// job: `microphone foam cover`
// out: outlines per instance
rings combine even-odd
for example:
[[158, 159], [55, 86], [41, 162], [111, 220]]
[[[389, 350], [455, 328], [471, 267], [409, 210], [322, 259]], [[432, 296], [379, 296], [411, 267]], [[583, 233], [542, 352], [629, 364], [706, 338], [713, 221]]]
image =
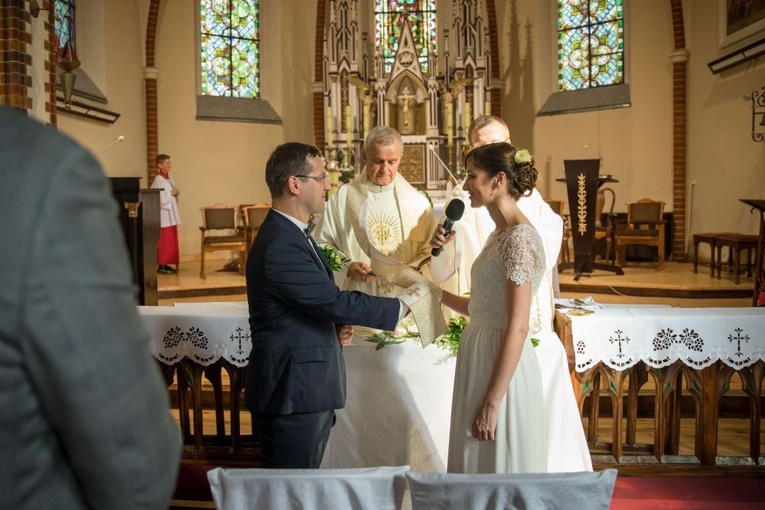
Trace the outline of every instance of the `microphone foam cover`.
[[450, 201], [445, 210], [445, 216], [452, 221], [456, 221], [460, 220], [464, 212], [465, 206], [464, 202], [459, 199], [454, 199]]

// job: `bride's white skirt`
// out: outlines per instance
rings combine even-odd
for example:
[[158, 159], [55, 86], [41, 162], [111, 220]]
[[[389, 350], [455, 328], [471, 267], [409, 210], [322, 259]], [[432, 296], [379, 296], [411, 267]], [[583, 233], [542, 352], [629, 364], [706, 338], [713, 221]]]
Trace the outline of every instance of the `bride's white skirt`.
[[478, 441], [471, 436], [472, 425], [489, 383], [501, 341], [502, 330], [497, 328], [481, 327], [469, 324], [462, 333], [455, 375], [448, 459], [448, 472], [463, 473], [532, 473], [547, 472], [548, 445], [541, 371], [535, 350], [527, 337], [516, 371], [512, 378], [506, 395], [500, 403], [495, 441]]

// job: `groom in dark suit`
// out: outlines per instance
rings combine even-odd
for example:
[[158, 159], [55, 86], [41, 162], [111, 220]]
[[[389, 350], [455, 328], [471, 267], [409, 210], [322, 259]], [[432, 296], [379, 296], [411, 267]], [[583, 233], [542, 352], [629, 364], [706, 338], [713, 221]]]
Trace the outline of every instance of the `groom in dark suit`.
[[307, 233], [310, 216], [324, 211], [324, 195], [329, 188], [328, 177], [319, 149], [302, 143], [285, 143], [274, 150], [266, 164], [266, 181], [272, 197], [272, 206], [254, 241], [247, 262], [246, 275], [252, 345], [246, 380], [245, 405], [251, 412], [260, 434], [264, 468], [319, 468], [335, 417], [335, 410], [344, 407], [346, 395], [346, 375], [341, 343], [349, 342], [352, 335], [351, 325], [359, 325], [392, 331], [406, 307], [398, 299], [373, 297], [359, 292], [341, 291], [334, 283], [332, 271], [320, 250]]

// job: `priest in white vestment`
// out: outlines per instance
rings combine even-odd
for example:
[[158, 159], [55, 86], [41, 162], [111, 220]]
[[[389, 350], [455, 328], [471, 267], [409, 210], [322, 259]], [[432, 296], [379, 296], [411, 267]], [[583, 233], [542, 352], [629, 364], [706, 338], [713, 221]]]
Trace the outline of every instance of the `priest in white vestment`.
[[403, 153], [403, 143], [400, 135], [395, 129], [385, 126], [378, 126], [371, 130], [364, 144], [365, 168], [353, 181], [343, 186], [328, 201], [325, 211], [313, 232], [313, 237], [319, 245], [325, 244], [340, 252], [351, 260], [349, 264], [345, 282], [337, 282], [345, 290], [359, 290], [376, 296], [395, 296], [402, 290], [376, 277], [372, 271], [372, 259], [386, 263], [396, 261], [418, 269], [430, 256], [430, 238], [438, 220], [428, 199], [397, 173]]
[[[538, 190], [534, 189], [531, 195], [518, 200], [517, 205], [541, 236], [546, 257], [546, 271], [531, 304], [530, 333], [540, 341], [535, 351], [539, 360], [545, 400], [566, 403], [558, 408], [547, 409], [549, 430], [559, 431], [556, 435], [548, 434], [548, 468], [550, 472], [588, 471], [592, 469], [590, 457], [581, 426], [577, 426], [581, 421], [568, 374], [568, 361], [562, 343], [552, 328], [554, 301], [552, 282], [563, 237], [563, 220], [544, 200]], [[475, 259], [482, 250], [488, 235], [496, 228], [485, 207], [471, 209], [469, 198], [460, 183], [453, 191], [451, 199], [462, 199], [466, 205], [464, 216], [452, 227], [454, 241], [445, 245], [442, 253], [430, 261], [433, 281], [440, 283], [444, 289], [458, 295], [463, 295], [470, 291], [470, 270]], [[504, 120], [495, 116], [483, 116], [475, 120], [470, 126], [469, 139], [473, 148], [492, 143], [510, 142], [509, 130]], [[442, 242], [446, 240], [437, 230], [432, 239]], [[571, 423], [570, 427], [562, 429], [556, 425], [562, 422]], [[558, 398], [561, 393], [567, 396], [562, 399]]]

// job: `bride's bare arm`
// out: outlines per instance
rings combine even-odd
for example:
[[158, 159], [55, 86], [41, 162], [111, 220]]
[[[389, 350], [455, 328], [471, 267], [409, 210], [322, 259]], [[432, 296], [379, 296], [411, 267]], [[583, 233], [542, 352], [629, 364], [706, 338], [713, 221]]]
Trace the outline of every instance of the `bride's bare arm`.
[[455, 311], [461, 315], [468, 317], [468, 309], [469, 297], [461, 296], [456, 295], [447, 291], [443, 291], [441, 301], [441, 303]]
[[506, 284], [507, 288], [508, 318], [507, 324], [497, 358], [494, 364], [493, 372], [481, 406], [476, 415], [472, 429], [473, 437], [479, 440], [487, 440], [494, 441], [498, 416], [498, 405], [506, 393], [511, 379], [518, 364], [525, 340], [528, 335], [532, 288], [530, 281], [519, 285], [509, 279]]

